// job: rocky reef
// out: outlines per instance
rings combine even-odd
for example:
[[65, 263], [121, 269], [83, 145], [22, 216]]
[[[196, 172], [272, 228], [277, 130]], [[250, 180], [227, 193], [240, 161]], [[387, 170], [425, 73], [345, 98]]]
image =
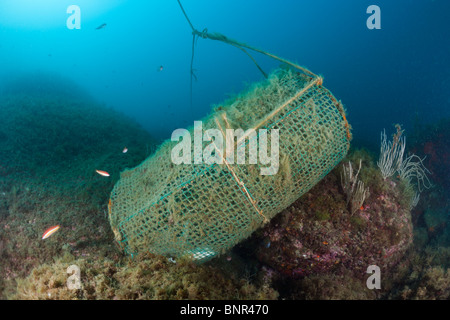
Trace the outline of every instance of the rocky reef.
[[[411, 220], [409, 203], [411, 195], [406, 186], [395, 178], [384, 180], [369, 154], [361, 149], [351, 153], [346, 161], [357, 162], [361, 159], [362, 167], [360, 174], [361, 179], [370, 190], [370, 194], [359, 209], [353, 213], [349, 209], [340, 183], [342, 166], [337, 167], [310, 191], [281, 213], [262, 229], [245, 245], [256, 246], [255, 256], [267, 269], [268, 274], [280, 285], [280, 290], [294, 298], [300, 298], [298, 286], [305, 288], [306, 283], [314, 283], [327, 279], [344, 283], [357, 283], [365, 296], [373, 296], [365, 286], [368, 265], [378, 265], [383, 275], [390, 274], [395, 266], [401, 261], [413, 241], [413, 226]], [[361, 297], [360, 293], [353, 291], [355, 296]], [[317, 295], [323, 298], [328, 295]]]

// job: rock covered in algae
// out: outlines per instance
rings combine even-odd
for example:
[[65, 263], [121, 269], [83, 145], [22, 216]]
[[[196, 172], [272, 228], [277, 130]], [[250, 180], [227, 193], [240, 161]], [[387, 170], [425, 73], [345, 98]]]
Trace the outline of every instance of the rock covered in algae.
[[[148, 156], [156, 141], [135, 122], [118, 112], [99, 104], [68, 80], [41, 74], [25, 78], [5, 86], [0, 97], [0, 147], [2, 151], [0, 163], [0, 300], [16, 289], [15, 279], [26, 276], [36, 266], [50, 261], [64, 250], [70, 250], [75, 257], [112, 257], [118, 255], [106, 216], [106, 206], [109, 194], [122, 169], [136, 165]], [[60, 225], [59, 231], [47, 239], [41, 240], [44, 230], [54, 225]], [[97, 175], [95, 169], [102, 169], [111, 173], [108, 178]], [[124, 147], [130, 149], [126, 154], [122, 153]]]
[[[378, 265], [383, 273], [389, 270], [398, 263], [412, 242], [412, 226], [409, 205], [410, 196], [404, 189], [401, 182], [392, 180], [383, 181], [372, 161], [366, 157], [363, 161], [360, 178], [370, 190], [370, 195], [358, 211], [353, 214], [350, 213], [346, 204], [345, 196], [340, 187], [339, 172], [341, 168], [336, 169], [308, 193], [272, 220], [270, 224], [261, 231], [257, 255], [260, 261], [287, 277], [299, 278], [311, 275], [328, 274], [341, 275], [350, 271], [350, 275], [364, 280], [369, 265]], [[362, 154], [353, 155], [353, 160]]]
[[[267, 285], [263, 284], [259, 286], [252, 284], [245, 280], [227, 276], [214, 267], [204, 265], [200, 266], [186, 261], [171, 262], [164, 258], [150, 255], [140, 255], [139, 259], [129, 260], [120, 266], [108, 259], [98, 260], [75, 259], [69, 254], [51, 263], [42, 265], [32, 271], [27, 278], [19, 280], [17, 293], [9, 298], [20, 299], [43, 299], [47, 300], [76, 299], [112, 299], [116, 300], [129, 299], [161, 300], [170, 299], [274, 299], [278, 298], [278, 293]], [[68, 289], [67, 283], [68, 275], [66, 271], [71, 264], [79, 267], [81, 271], [81, 289]]]

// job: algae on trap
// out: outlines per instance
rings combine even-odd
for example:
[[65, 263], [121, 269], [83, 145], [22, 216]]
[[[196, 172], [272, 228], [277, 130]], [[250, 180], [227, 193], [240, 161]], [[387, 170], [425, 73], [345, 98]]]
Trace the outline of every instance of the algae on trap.
[[[109, 211], [110, 222], [119, 243], [127, 253], [134, 254], [144, 250], [163, 255], [175, 257], [188, 256], [197, 261], [204, 261], [230, 248], [247, 237], [316, 184], [345, 156], [349, 147], [350, 134], [343, 107], [322, 84], [322, 79], [286, 68], [277, 70], [265, 81], [255, 84], [246, 92], [229, 99], [224, 103], [216, 106], [211, 114], [202, 120], [203, 129], [217, 129], [223, 132], [227, 129], [279, 130], [279, 155], [280, 165], [277, 175], [260, 175], [261, 164], [232, 164], [226, 163], [174, 165], [171, 160], [171, 152], [176, 143], [171, 141], [165, 141], [155, 153], [136, 168], [123, 172], [111, 195]], [[190, 128], [191, 151], [193, 151], [194, 128]], [[203, 142], [203, 150], [212, 142]], [[271, 136], [267, 135], [268, 145], [271, 145]]]

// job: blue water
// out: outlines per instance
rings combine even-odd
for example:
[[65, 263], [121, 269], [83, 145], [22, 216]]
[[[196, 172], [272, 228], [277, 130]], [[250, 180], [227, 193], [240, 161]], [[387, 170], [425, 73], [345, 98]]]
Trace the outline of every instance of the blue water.
[[[198, 80], [193, 85], [193, 113], [190, 109], [190, 66], [192, 37], [191, 30], [176, 1], [66, 0], [27, 1], [23, 0], [0, 0], [0, 87], [13, 78], [36, 71], [60, 74], [74, 81], [98, 100], [133, 117], [154, 136], [161, 139], [168, 138], [174, 129], [188, 126], [208, 113], [211, 104], [223, 101], [229, 94], [238, 93], [249, 83], [261, 80], [262, 75], [247, 56], [240, 50], [217, 41], [198, 39], [195, 49], [194, 66]], [[448, 62], [450, 47], [448, 17], [450, 2], [445, 0], [402, 1], [298, 0], [270, 1], [266, 0], [224, 1], [184, 0], [182, 3], [194, 26], [200, 31], [207, 27], [210, 32], [220, 32], [231, 38], [244, 42], [305, 66], [325, 78], [324, 85], [342, 100], [348, 111], [348, 118], [354, 130], [355, 142], [379, 144], [379, 132], [384, 128], [393, 130], [392, 123], [402, 123], [408, 130], [416, 117], [425, 123], [449, 115], [450, 66]], [[377, 4], [381, 10], [381, 30], [369, 30], [366, 25], [368, 5]], [[66, 22], [70, 15], [66, 11], [71, 4], [77, 4], [81, 10], [81, 29], [68, 30]], [[278, 66], [278, 62], [257, 54], [253, 55], [265, 71], [269, 72]], [[107, 27], [96, 30], [104, 22]]]

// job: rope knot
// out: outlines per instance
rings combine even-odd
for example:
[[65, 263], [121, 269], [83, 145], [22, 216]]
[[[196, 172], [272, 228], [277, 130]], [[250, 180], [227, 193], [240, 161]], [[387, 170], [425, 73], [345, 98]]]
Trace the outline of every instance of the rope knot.
[[201, 38], [206, 39], [207, 37], [208, 29], [206, 28], [204, 29], [203, 30], [200, 35]]

